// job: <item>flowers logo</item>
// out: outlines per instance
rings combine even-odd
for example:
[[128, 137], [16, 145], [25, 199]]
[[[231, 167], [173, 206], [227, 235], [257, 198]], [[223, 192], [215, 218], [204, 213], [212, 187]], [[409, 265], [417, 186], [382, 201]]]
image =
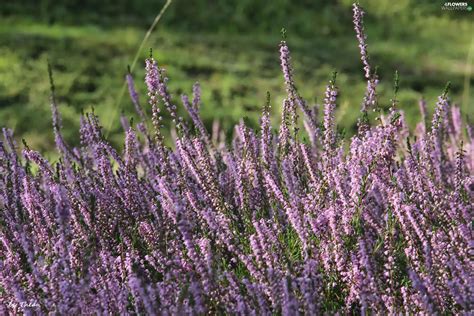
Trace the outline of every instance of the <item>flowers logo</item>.
[[472, 6], [470, 5], [466, 2], [445, 2], [442, 6], [442, 10], [457, 11], [472, 11]]

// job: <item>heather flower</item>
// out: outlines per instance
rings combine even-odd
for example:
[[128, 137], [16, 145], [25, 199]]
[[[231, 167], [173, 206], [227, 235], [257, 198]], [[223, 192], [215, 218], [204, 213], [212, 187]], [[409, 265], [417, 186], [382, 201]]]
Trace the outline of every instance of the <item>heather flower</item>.
[[363, 18], [365, 13], [362, 9], [358, 4], [353, 4], [353, 18], [354, 28], [356, 32], [356, 36], [359, 43], [359, 47], [361, 56], [361, 60], [364, 66], [365, 76], [367, 80], [371, 79], [371, 68], [369, 62], [369, 58], [367, 50], [367, 46], [366, 41], [367, 37], [364, 31]]
[[290, 62], [290, 52], [288, 47], [286, 41], [281, 41], [280, 46], [280, 58], [281, 66], [285, 83], [287, 90], [288, 93], [291, 94], [293, 93], [294, 85], [292, 73], [292, 70]]
[[363, 18], [365, 13], [362, 9], [358, 4], [354, 3], [353, 6], [353, 18], [354, 28], [356, 32], [356, 36], [359, 43], [360, 53], [362, 62], [364, 66], [365, 77], [367, 80], [367, 86], [362, 105], [362, 118], [359, 122], [359, 133], [365, 132], [367, 128], [367, 122], [365, 122], [367, 114], [368, 109], [377, 105], [377, 99], [376, 88], [378, 84], [378, 79], [376, 73], [372, 73], [371, 66], [369, 62], [369, 55], [367, 49], [367, 42], [366, 44], [367, 37], [364, 31]]
[[199, 112], [199, 110], [201, 102], [201, 90], [200, 85], [197, 81], [193, 86], [193, 99], [192, 104], [194, 109], [198, 112]]
[[[129, 71], [126, 75], [126, 80], [129, 92], [130, 97], [137, 113], [142, 121], [146, 120], [145, 119], [145, 115], [139, 101], [139, 96], [135, 88], [135, 86], [133, 78], [130, 72]], [[151, 76], [154, 74], [150, 73], [150, 79], [151, 81]]]
[[267, 101], [264, 107], [262, 115], [260, 125], [261, 123], [261, 139], [260, 150], [262, 158], [262, 163], [268, 165], [273, 157], [272, 148], [271, 122], [270, 119], [270, 95], [267, 91]]
[[209, 133], [207, 131], [205, 127], [203, 122], [198, 113], [198, 109], [196, 101], [196, 95], [191, 106], [189, 99], [187, 95], [182, 95], [182, 101], [184, 106], [188, 112], [194, 124], [201, 135], [203, 140], [205, 141], [207, 146], [211, 146]]
[[[287, 102], [288, 102], [286, 115], [288, 115], [287, 119], [291, 119], [293, 124], [296, 124], [297, 119], [297, 115], [295, 107], [296, 104], [301, 109], [305, 116], [305, 126], [307, 130], [309, 136], [313, 144], [315, 144], [316, 138], [318, 131], [317, 124], [311, 111], [305, 102], [298, 93], [293, 79], [293, 71], [290, 62], [290, 52], [286, 42], [284, 40], [280, 42], [280, 58], [281, 66], [288, 96]], [[294, 125], [295, 129], [297, 127]]]
[[324, 129], [324, 139], [325, 151], [329, 153], [333, 148], [335, 140], [334, 129], [334, 118], [336, 105], [337, 89], [335, 85], [335, 74], [334, 77], [326, 88], [324, 103], [324, 123], [323, 121]]

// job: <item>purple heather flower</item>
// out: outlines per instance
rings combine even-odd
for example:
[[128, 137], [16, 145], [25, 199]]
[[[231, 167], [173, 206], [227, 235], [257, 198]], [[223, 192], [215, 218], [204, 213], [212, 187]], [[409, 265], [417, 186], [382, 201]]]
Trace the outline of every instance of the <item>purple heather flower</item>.
[[[142, 121], [146, 120], [145, 119], [145, 116], [142, 108], [141, 107], [139, 100], [139, 96], [135, 88], [135, 86], [133, 78], [131, 74], [127, 72], [126, 79], [130, 97], [137, 113]], [[151, 79], [152, 73], [150, 70], [150, 81]], [[151, 64], [150, 67], [152, 67]]]
[[365, 76], [367, 80], [371, 79], [371, 68], [369, 62], [369, 58], [367, 50], [367, 46], [366, 41], [367, 37], [364, 31], [363, 18], [365, 13], [359, 5], [354, 3], [353, 6], [353, 18], [354, 28], [356, 32], [356, 36], [359, 43], [361, 58], [362, 62], [364, 66]]
[[334, 118], [336, 105], [337, 89], [334, 85], [334, 83], [329, 84], [326, 88], [324, 103], [324, 119], [323, 123], [324, 127], [324, 144], [326, 152], [330, 152], [331, 151], [335, 141], [334, 128]]

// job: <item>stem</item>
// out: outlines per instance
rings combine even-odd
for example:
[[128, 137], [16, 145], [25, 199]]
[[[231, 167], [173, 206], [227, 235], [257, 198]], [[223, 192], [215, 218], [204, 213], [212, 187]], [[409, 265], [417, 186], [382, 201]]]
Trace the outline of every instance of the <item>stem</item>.
[[[137, 62], [141, 52], [144, 46], [157, 24], [161, 19], [163, 15], [173, 0], [167, 0], [167, 1], [162, 8], [156, 17], [148, 30], [145, 35], [137, 50], [130, 68], [130, 72], [132, 72]], [[120, 108], [121, 102], [125, 93], [126, 89], [126, 81], [123, 82], [122, 88], [120, 92], [118, 100], [114, 106], [113, 113], [110, 117], [109, 123], [106, 132], [105, 137], [108, 137], [112, 127], [113, 122], [116, 120], [117, 113]]]

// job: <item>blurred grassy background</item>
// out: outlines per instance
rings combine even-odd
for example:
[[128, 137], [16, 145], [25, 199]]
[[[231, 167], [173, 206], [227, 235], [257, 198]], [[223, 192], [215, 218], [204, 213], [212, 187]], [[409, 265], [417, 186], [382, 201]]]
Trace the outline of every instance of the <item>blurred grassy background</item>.
[[[281, 27], [287, 29], [297, 83], [301, 94], [312, 103], [321, 101], [332, 70], [338, 71], [338, 84], [340, 91], [337, 116], [341, 127], [353, 132], [366, 85], [364, 79], [352, 23], [351, 0], [326, 1], [318, 0], [274, 0], [270, 1], [238, 0], [219, 1], [205, 0], [174, 0], [143, 51], [133, 76], [142, 94], [141, 101], [146, 106], [143, 63], [149, 47], [153, 47], [155, 57], [167, 70], [170, 88], [177, 103], [182, 92], [190, 93], [192, 84], [199, 80], [203, 90], [202, 112], [205, 123], [210, 127], [214, 119], [220, 120], [228, 131], [242, 116], [247, 116], [252, 124], [257, 124], [266, 91], [271, 91], [274, 116], [278, 117], [284, 93], [278, 58], [278, 47]], [[165, 1], [149, 0], [81, 0], [60, 1], [46, 0], [4, 1], [0, 7], [0, 125], [14, 128], [17, 137], [25, 138], [32, 147], [49, 152], [53, 147], [53, 140], [48, 97], [49, 91], [46, 62], [49, 57], [53, 66], [65, 137], [69, 143], [78, 144], [79, 112], [94, 107], [106, 128], [117, 110], [133, 117], [133, 107], [127, 94], [116, 108], [126, 71], [146, 31]], [[392, 92], [393, 72], [398, 69], [401, 77], [400, 107], [405, 110], [408, 121], [412, 125], [418, 118], [417, 100], [424, 95], [432, 109], [447, 80], [452, 82], [451, 97], [455, 103], [461, 104], [463, 113], [474, 115], [473, 89], [468, 90], [473, 80], [473, 11], [441, 11], [442, 1], [398, 0], [361, 0], [361, 4], [367, 12], [365, 20], [372, 63], [379, 66], [381, 81], [379, 92], [381, 104], [388, 105]], [[117, 115], [110, 132], [110, 139], [119, 147], [122, 143], [122, 133]]]

